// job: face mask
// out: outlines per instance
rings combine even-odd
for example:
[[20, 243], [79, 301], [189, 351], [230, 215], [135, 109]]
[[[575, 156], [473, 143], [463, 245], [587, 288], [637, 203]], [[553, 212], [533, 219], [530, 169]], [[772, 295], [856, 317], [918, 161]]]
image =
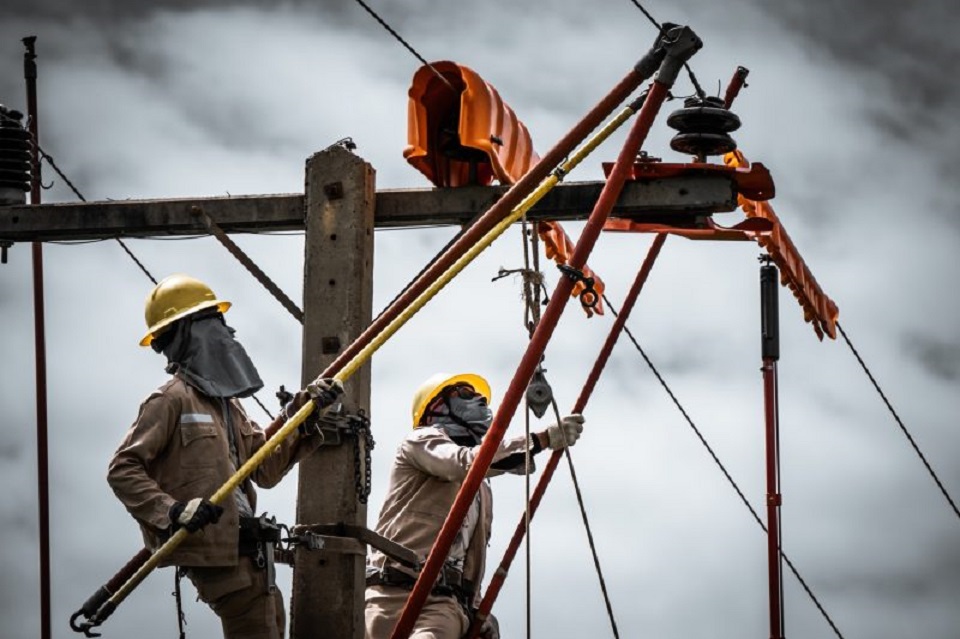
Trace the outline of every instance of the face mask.
[[449, 399], [450, 413], [472, 427], [481, 427], [484, 432], [488, 429], [492, 421], [493, 415], [491, 409], [487, 406], [486, 399], [481, 396], [477, 396], [466, 399], [456, 395]]
[[162, 351], [168, 358], [167, 372], [174, 373], [178, 372], [193, 386], [208, 396], [227, 398], [250, 396], [264, 386], [256, 369], [246, 352], [233, 336], [235, 331], [227, 326], [219, 314], [180, 322], [176, 328], [176, 333]]
[[486, 405], [486, 399], [480, 396], [468, 398], [455, 396], [446, 400], [445, 412], [435, 416], [430, 425], [440, 428], [450, 437], [459, 443], [479, 444], [491, 424], [493, 416], [491, 409]]

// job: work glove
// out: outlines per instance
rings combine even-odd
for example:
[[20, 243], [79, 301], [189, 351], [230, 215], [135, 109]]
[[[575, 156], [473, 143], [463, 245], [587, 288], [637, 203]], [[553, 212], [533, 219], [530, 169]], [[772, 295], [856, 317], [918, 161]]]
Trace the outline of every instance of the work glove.
[[573, 446], [579, 438], [583, 430], [584, 416], [577, 414], [572, 414], [562, 418], [559, 424], [554, 424], [548, 427], [546, 431], [548, 438], [548, 445], [550, 449], [555, 451], [565, 447]]
[[480, 639], [500, 639], [499, 626], [496, 617], [491, 614], [484, 621], [480, 628], [479, 635]]
[[[305, 390], [301, 390], [294, 394], [286, 393], [289, 399], [283, 408], [280, 415], [285, 423], [306, 404], [312, 400], [311, 396], [309, 392]], [[298, 425], [298, 431], [301, 435], [306, 436], [321, 431], [321, 411], [319, 406], [312, 411], [302, 423]]]
[[319, 377], [306, 386], [306, 391], [320, 409], [328, 407], [335, 403], [338, 397], [344, 393], [344, 388], [341, 382], [334, 378], [323, 378]]
[[169, 518], [171, 522], [171, 533], [182, 527], [187, 529], [191, 534], [209, 524], [218, 522], [223, 512], [223, 508], [208, 501], [200, 498], [195, 498], [187, 502], [177, 502], [169, 509]]

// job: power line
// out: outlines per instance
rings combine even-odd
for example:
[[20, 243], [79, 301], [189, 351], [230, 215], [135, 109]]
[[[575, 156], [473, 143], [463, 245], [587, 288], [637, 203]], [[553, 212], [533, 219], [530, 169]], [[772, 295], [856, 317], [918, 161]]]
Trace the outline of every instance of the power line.
[[[758, 514], [693, 421], [628, 327], [624, 326], [624, 331], [637, 350], [703, 445], [760, 527], [766, 534], [767, 528]], [[838, 638], [843, 639], [843, 636], [816, 596], [782, 548], [778, 548], [780, 555], [826, 621], [836, 634]], [[615, 308], [604, 293], [603, 299], [615, 317], [619, 314]]]
[[408, 43], [382, 18], [369, 6], [362, 0], [355, 0], [363, 8], [378, 22], [403, 46], [423, 64], [431, 69], [431, 70], [453, 93], [458, 93], [457, 89], [431, 64], [422, 56]]
[[956, 515], [960, 519], [960, 511], [938, 476], [888, 399], [871, 372], [852, 343], [847, 334], [838, 322], [836, 326], [849, 347], [888, 409], [892, 415], [910, 444], [919, 457], [928, 472]]

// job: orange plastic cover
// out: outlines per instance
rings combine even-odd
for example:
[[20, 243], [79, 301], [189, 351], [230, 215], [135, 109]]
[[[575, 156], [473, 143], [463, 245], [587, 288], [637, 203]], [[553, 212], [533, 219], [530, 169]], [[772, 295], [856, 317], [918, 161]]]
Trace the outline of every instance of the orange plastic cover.
[[[474, 184], [487, 186], [495, 179], [504, 184], [514, 184], [539, 160], [527, 129], [495, 89], [470, 68], [450, 61], [439, 61], [422, 67], [415, 73], [408, 95], [408, 143], [403, 156], [437, 187], [454, 187]], [[547, 258], [566, 265], [575, 247], [558, 222], [539, 222], [538, 233], [544, 242]], [[602, 280], [585, 265], [583, 271], [585, 277], [592, 277], [597, 296], [596, 313], [603, 314], [602, 297], [604, 286]], [[586, 289], [582, 282], [576, 282], [571, 295], [577, 297]], [[593, 316], [594, 310], [584, 304], [588, 317]]]
[[[790, 289], [803, 308], [805, 321], [812, 323], [815, 331], [821, 340], [825, 334], [836, 340], [836, 324], [839, 313], [838, 307], [823, 291], [807, 266], [769, 203], [751, 200], [740, 195], [737, 200], [748, 217], [763, 218], [773, 223], [773, 229], [771, 233], [756, 237], [758, 243], [763, 246], [780, 269], [781, 283]], [[737, 167], [749, 167], [750, 163], [740, 151], [734, 151], [724, 156], [724, 161], [727, 165]]]
[[[452, 187], [472, 184], [487, 185], [496, 179], [505, 184], [516, 183], [538, 160], [528, 130], [518, 119], [512, 109], [502, 101], [498, 92], [470, 68], [450, 61], [439, 61], [422, 67], [415, 73], [408, 94], [408, 143], [403, 156], [437, 187]], [[447, 82], [437, 77], [438, 72]]]

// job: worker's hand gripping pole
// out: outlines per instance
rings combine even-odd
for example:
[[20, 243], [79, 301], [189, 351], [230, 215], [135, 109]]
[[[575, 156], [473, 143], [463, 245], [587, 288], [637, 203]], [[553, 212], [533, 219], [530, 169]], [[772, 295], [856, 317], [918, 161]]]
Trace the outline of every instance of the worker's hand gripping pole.
[[[567, 302], [574, 283], [570, 277], [560, 279], [537, 326], [519, 365], [439, 533], [391, 635], [391, 639], [407, 639], [437, 578], [454, 540], [487, 472], [530, 379], [540, 362], [542, 355]], [[570, 261], [569, 265], [578, 270], [582, 269], [619, 195], [657, 113], [684, 63], [702, 45], [699, 39], [688, 27], [670, 27], [661, 35], [655, 48], [663, 52], [659, 72], [583, 230]]]
[[[662, 52], [652, 58], [650, 53], [551, 150], [492, 207], [482, 216], [428, 269], [409, 286], [321, 375], [345, 381], [391, 336], [485, 248], [518, 220], [572, 169], [605, 140], [637, 110], [636, 103], [628, 106], [578, 149], [573, 148], [622, 101], [654, 72], [663, 56]], [[102, 624], [129, 594], [188, 534], [181, 529], [154, 553], [144, 548], [104, 586], [99, 589], [70, 619], [71, 628], [88, 636], [100, 636], [91, 630]], [[284, 424], [277, 422], [265, 431], [269, 440], [260, 451], [269, 451], [253, 457], [209, 500], [215, 504], [242, 482], [314, 409], [311, 401]], [[569, 156], [560, 167], [556, 165]]]

